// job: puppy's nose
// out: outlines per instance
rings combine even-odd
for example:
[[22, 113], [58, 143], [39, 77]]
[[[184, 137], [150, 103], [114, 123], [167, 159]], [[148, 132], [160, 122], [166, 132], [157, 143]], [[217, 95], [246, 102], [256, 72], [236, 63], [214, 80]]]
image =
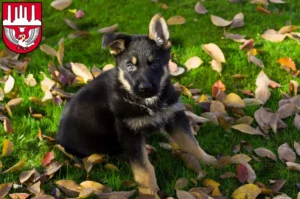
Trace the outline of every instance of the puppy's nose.
[[147, 92], [151, 91], [152, 87], [150, 83], [146, 82], [144, 82], [139, 85], [139, 90], [142, 92]]

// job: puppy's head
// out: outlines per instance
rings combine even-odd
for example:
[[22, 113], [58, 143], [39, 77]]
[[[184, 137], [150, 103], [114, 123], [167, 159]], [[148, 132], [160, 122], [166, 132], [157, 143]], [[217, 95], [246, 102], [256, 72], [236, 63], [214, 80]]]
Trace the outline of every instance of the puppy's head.
[[148, 36], [132, 35], [128, 35], [120, 33], [112, 33], [104, 35], [103, 40], [102, 47], [108, 47], [111, 53], [114, 57], [118, 68], [119, 78], [125, 89], [135, 96], [142, 98], [150, 98], [156, 96], [160, 91], [169, 75], [168, 66], [168, 61], [170, 57], [170, 52], [171, 44], [169, 40], [169, 34], [166, 22], [160, 14], [156, 14], [152, 19], [150, 23]]

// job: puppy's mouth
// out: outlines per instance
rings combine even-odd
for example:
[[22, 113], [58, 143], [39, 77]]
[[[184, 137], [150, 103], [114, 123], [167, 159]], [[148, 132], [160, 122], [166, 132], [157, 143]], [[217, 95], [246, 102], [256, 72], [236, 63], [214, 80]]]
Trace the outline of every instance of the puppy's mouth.
[[135, 95], [140, 98], [149, 98], [153, 97], [157, 95], [157, 92], [144, 92], [146, 93], [142, 92], [144, 93], [136, 93]]

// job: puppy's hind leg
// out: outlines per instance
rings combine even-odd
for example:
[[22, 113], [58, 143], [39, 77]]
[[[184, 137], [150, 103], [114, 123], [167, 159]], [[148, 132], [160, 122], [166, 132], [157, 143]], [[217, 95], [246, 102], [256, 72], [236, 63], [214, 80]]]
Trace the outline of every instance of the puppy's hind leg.
[[212, 156], [207, 154], [199, 145], [199, 144], [192, 133], [190, 125], [188, 120], [184, 112], [182, 111], [177, 111], [173, 119], [165, 126], [165, 130], [166, 130], [170, 137], [180, 148], [182, 150], [186, 152], [190, 153], [196, 157], [200, 162], [205, 164], [212, 165], [216, 163], [216, 158]]

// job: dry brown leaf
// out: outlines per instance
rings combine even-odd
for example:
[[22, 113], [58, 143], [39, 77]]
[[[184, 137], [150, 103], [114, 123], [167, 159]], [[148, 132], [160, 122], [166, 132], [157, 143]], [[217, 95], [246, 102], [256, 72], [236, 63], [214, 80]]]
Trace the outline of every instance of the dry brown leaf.
[[242, 12], [241, 12], [237, 14], [236, 14], [233, 19], [232, 22], [231, 26], [229, 27], [232, 29], [236, 28], [241, 27], [244, 25], [244, 16]]
[[268, 86], [263, 85], [263, 86], [256, 87], [258, 88], [255, 91], [255, 99], [260, 101], [262, 103], [260, 104], [265, 104], [267, 102], [271, 95], [270, 91], [268, 87]]
[[43, 92], [49, 91], [55, 84], [55, 82], [48, 78], [45, 73], [41, 72], [42, 75], [43, 73], [44, 78], [42, 82], [41, 83], [41, 88]]
[[289, 170], [300, 171], [300, 164], [293, 162], [286, 162], [287, 166]]
[[252, 184], [247, 184], [240, 187], [233, 192], [232, 197], [234, 199], [245, 199], [243, 198], [252, 199], [256, 199], [257, 196], [261, 193], [261, 189], [256, 185]]
[[226, 172], [220, 176], [221, 179], [232, 178], [237, 177], [235, 173], [230, 172]]
[[70, 27], [74, 30], [78, 30], [78, 28], [76, 24], [72, 21], [70, 19], [64, 18], [64, 22]]
[[272, 12], [264, 8], [260, 5], [256, 7], [256, 10], [263, 13], [271, 15], [272, 13]]
[[71, 180], [58, 180], [60, 181], [56, 181], [55, 183], [59, 188], [61, 190], [67, 195], [73, 197], [78, 197], [80, 192], [83, 190], [83, 187], [79, 185], [75, 182]]
[[283, 162], [295, 162], [296, 160], [296, 155], [295, 153], [290, 146], [286, 143], [285, 143], [281, 145], [280, 145], [278, 149], [279, 159]]
[[20, 183], [22, 183], [22, 184], [28, 180], [35, 174], [36, 170], [34, 169], [28, 171], [24, 171], [20, 174], [19, 179]]
[[48, 165], [45, 169], [45, 171], [44, 175], [50, 176], [57, 172], [62, 166], [64, 164], [54, 161]]
[[189, 181], [185, 178], [179, 178], [176, 182], [174, 186], [174, 189], [183, 189], [187, 186], [188, 182]]
[[93, 189], [91, 188], [86, 188], [82, 190], [79, 194], [79, 198], [89, 198], [93, 193]]
[[272, 80], [270, 80], [270, 82], [269, 86], [274, 89], [281, 87], [282, 86], [278, 83]]
[[180, 25], [185, 23], [186, 22], [185, 18], [179, 15], [175, 15], [177, 16], [174, 16], [168, 19], [167, 22], [168, 25]]
[[41, 161], [42, 166], [44, 167], [49, 164], [51, 163], [51, 162], [54, 158], [54, 151], [53, 150], [49, 152], [44, 155]]
[[11, 99], [6, 105], [6, 106], [11, 107], [20, 105], [23, 101], [23, 98], [13, 98], [15, 99]]
[[98, 32], [103, 33], [108, 33], [115, 32], [117, 30], [118, 24], [114, 24], [114, 25], [107, 27], [99, 29]]
[[277, 158], [275, 154], [271, 151], [270, 150], [263, 147], [258, 148], [254, 149], [254, 151], [258, 156], [262, 157], [266, 157], [271, 159], [275, 161], [277, 161]]
[[112, 196], [122, 196], [128, 199], [129, 198], [133, 195], [134, 195], [135, 191], [135, 190], [131, 191], [126, 191], [114, 192], [104, 193], [100, 192], [96, 192], [94, 193], [97, 197], [102, 198], [110, 198]]
[[13, 199], [26, 199], [31, 195], [27, 193], [12, 193], [14, 194], [9, 194], [9, 196]]
[[94, 154], [90, 155], [90, 156], [83, 159], [85, 169], [87, 172], [88, 174], [92, 168], [95, 164], [99, 164], [103, 162], [104, 162], [105, 155], [103, 154]]
[[0, 198], [5, 198], [5, 197], [8, 193], [12, 187], [13, 183], [9, 183], [5, 184], [0, 184]]
[[244, 133], [252, 135], [260, 135], [265, 136], [262, 132], [256, 129], [251, 126], [244, 124], [238, 124], [231, 127], [231, 128], [235, 129]]
[[283, 27], [278, 31], [278, 33], [283, 34], [292, 32], [296, 30], [297, 28], [298, 30], [298, 26], [288, 25]]
[[11, 155], [12, 151], [13, 153], [14, 144], [10, 141], [8, 139], [4, 139], [3, 141], [2, 152], [2, 157], [6, 157], [10, 155]]
[[[198, 160], [192, 155], [188, 153], [180, 153], [179, 155], [184, 162], [186, 167], [189, 169], [198, 173], [201, 172], [201, 168]], [[173, 146], [167, 145], [170, 151], [171, 149], [172, 151], [172, 147]], [[161, 144], [164, 144], [162, 143], [160, 143], [160, 145], [162, 148], [162, 145]]]
[[245, 35], [233, 34], [228, 32], [224, 30], [224, 34], [225, 38], [231, 39], [237, 42], [243, 42], [247, 41], [245, 39], [246, 36]]
[[29, 86], [31, 86], [31, 87], [36, 85], [37, 83], [33, 75], [34, 74], [28, 74], [28, 76], [24, 79], [24, 83]]
[[283, 4], [288, 3], [282, 0], [268, 0], [272, 3], [281, 4]]
[[244, 45], [241, 45], [239, 46], [240, 50], [244, 50], [243, 49], [248, 51], [249, 50], [253, 49], [254, 47], [254, 40], [252, 39], [248, 39], [250, 40], [245, 40], [243, 44]]
[[295, 96], [298, 94], [298, 90], [299, 84], [297, 81], [293, 80], [291, 80], [289, 84], [288, 91], [289, 89], [289, 93]]
[[219, 27], [225, 27], [231, 24], [232, 22], [233, 21], [228, 21], [220, 17], [214, 15], [210, 15], [211, 20], [213, 24]]
[[205, 14], [209, 11], [200, 3], [202, 2], [197, 2], [197, 4], [196, 4], [194, 9], [196, 13], [201, 14]]
[[225, 114], [227, 114], [226, 109], [225, 111], [225, 107], [223, 103], [218, 101], [212, 101], [210, 108], [210, 112], [217, 112]]
[[195, 196], [192, 194], [186, 191], [178, 190], [176, 190], [176, 194], [178, 198], [179, 199], [197, 199], [196, 196]]
[[288, 103], [280, 107], [277, 111], [278, 114], [280, 119], [283, 119], [289, 117], [295, 113], [296, 109], [295, 105], [291, 103]]
[[253, 0], [249, 3], [254, 4], [259, 4], [268, 6], [269, 5], [268, 0]]
[[39, 194], [41, 195], [38, 195], [34, 197], [31, 198], [33, 199], [56, 199], [52, 196], [43, 194]]
[[104, 165], [105, 170], [106, 169], [114, 172], [119, 171], [119, 170], [114, 164], [108, 163]]
[[208, 43], [210, 44], [203, 44], [202, 47], [203, 50], [214, 59], [220, 62], [221, 62], [225, 63], [226, 61], [224, 55], [222, 51], [217, 45], [213, 43]]
[[102, 70], [95, 66], [93, 66], [91, 70], [91, 72], [94, 77], [95, 78], [101, 74], [102, 72]]
[[242, 124], [251, 125], [254, 119], [252, 117], [248, 116], [244, 116], [240, 118], [236, 121], [236, 124]]
[[74, 74], [83, 78], [85, 83], [86, 82], [87, 82], [93, 79], [93, 76], [89, 70], [84, 64], [80, 63], [75, 63], [71, 62], [71, 68]]
[[296, 67], [295, 63], [291, 58], [287, 57], [285, 58], [281, 58], [277, 60], [278, 64], [279, 62], [281, 66], [284, 66], [289, 68], [293, 71], [296, 71], [297, 70]]
[[164, 3], [161, 3], [159, 4], [160, 8], [165, 9], [165, 10], [168, 9], [168, 5]]
[[15, 79], [10, 75], [9, 74], [8, 78], [5, 83], [4, 88], [4, 93], [8, 93], [12, 91], [11, 90], [13, 89], [15, 83]]
[[57, 59], [61, 67], [62, 66], [63, 66], [64, 51], [64, 39], [61, 39], [61, 41], [59, 45], [59, 48], [56, 54]]
[[[295, 127], [299, 130], [300, 130], [300, 115], [298, 114], [295, 115], [294, 123]], [[300, 153], [299, 152], [299, 154], [300, 154]]]
[[259, 67], [264, 68], [264, 62], [263, 64], [262, 60], [259, 59], [255, 56], [250, 53], [248, 56], [248, 61]]
[[195, 56], [190, 58], [185, 62], [185, 66], [187, 67], [188, 71], [195, 68], [198, 68], [203, 62], [199, 57]]
[[71, 5], [72, 1], [73, 0], [56, 0], [52, 2], [51, 1], [51, 6], [56, 9], [59, 10], [63, 10]]
[[277, 31], [273, 29], [268, 29], [270, 30], [265, 31], [263, 35], [260, 36], [266, 40], [273, 42], [281, 42], [285, 39], [286, 35], [285, 34], [281, 34], [277, 32]]
[[40, 44], [40, 50], [47, 54], [55, 57], [56, 55], [56, 50], [51, 47], [50, 46], [46, 44], [42, 44], [41, 46]]
[[248, 155], [244, 154], [237, 154], [233, 156], [230, 158], [230, 163], [233, 164], [237, 164], [246, 163], [250, 161], [251, 159]]
[[280, 191], [280, 190], [285, 183], [287, 181], [283, 179], [280, 180], [277, 180], [273, 182], [272, 183], [270, 187], [273, 192], [277, 192]]
[[220, 74], [221, 74], [222, 70], [222, 63], [214, 59], [211, 61], [211, 63], [212, 69], [216, 71]]
[[40, 191], [41, 193], [41, 187], [40, 189], [41, 182], [39, 181], [34, 184], [28, 187], [27, 186], [27, 190], [28, 190], [35, 195], [39, 195]]
[[3, 172], [1, 173], [3, 174], [17, 171], [22, 169], [25, 164], [27, 160], [27, 158], [24, 158], [24, 159], [16, 164], [10, 168], [6, 170]]
[[241, 108], [244, 108], [245, 106], [245, 104], [243, 100], [238, 95], [234, 93], [230, 93], [230, 94], [226, 96], [225, 100], [223, 101], [226, 106]]
[[80, 182], [80, 186], [82, 186], [84, 188], [92, 188], [94, 192], [109, 192], [110, 190], [110, 188], [97, 182], [91, 181], [85, 181], [81, 183]]
[[108, 64], [104, 66], [102, 70], [104, 72], [112, 69], [116, 67], [115, 66], [111, 64]]

